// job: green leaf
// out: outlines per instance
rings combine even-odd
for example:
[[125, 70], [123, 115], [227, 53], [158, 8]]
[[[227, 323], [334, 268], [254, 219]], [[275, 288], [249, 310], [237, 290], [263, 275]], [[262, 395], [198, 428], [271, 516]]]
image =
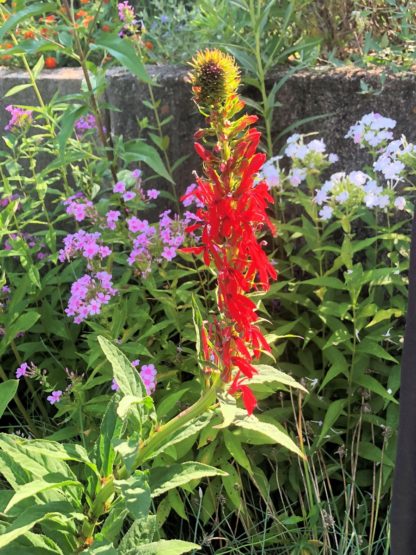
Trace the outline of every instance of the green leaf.
[[241, 442], [233, 433], [228, 430], [224, 430], [223, 435], [224, 442], [227, 449], [233, 459], [251, 475], [253, 474], [250, 461], [247, 456], [241, 444]]
[[319, 287], [325, 287], [330, 289], [343, 290], [345, 289], [345, 285], [342, 281], [334, 277], [324, 276], [322, 277], [314, 278], [307, 280], [302, 281], [301, 284], [311, 285]]
[[19, 380], [8, 380], [0, 384], [0, 418], [2, 417], [9, 403], [15, 395], [17, 391]]
[[116, 413], [116, 401], [114, 397], [107, 406], [100, 428], [100, 434], [96, 445], [98, 462], [97, 465], [100, 470], [101, 476], [106, 477], [112, 474], [113, 465], [116, 455], [112, 442], [113, 438], [118, 439], [120, 435], [122, 424]]
[[301, 390], [306, 393], [309, 393], [308, 390], [289, 375], [271, 366], [263, 364], [253, 365], [259, 371], [250, 380], [250, 385], [269, 383], [277, 383], [282, 384]]
[[277, 443], [285, 447], [302, 458], [306, 457], [299, 448], [289, 436], [286, 432], [284, 432], [272, 424], [260, 421], [253, 415], [249, 416], [245, 415], [246, 416], [235, 420], [234, 424], [246, 432], [250, 432], [248, 436], [242, 434], [241, 441], [256, 444], [272, 444]]
[[5, 22], [3, 21], [0, 27], [0, 41], [19, 24], [25, 20], [45, 13], [52, 12], [56, 12], [56, 5], [53, 3], [45, 4], [38, 2], [22, 10], [20, 8], [17, 13], [13, 15]]
[[91, 50], [98, 49], [104, 49], [122, 65], [142, 81], [146, 83], [151, 83], [151, 79], [147, 72], [145, 67], [141, 59], [130, 41], [121, 39], [118, 34], [101, 32], [95, 36], [94, 42], [90, 46]]
[[156, 497], [170, 490], [184, 485], [193, 480], [199, 480], [205, 477], [220, 475], [224, 476], [227, 473], [208, 465], [197, 462], [185, 462], [168, 466], [152, 468], [149, 472], [149, 480], [152, 497]]
[[7, 342], [12, 340], [20, 333], [26, 332], [33, 327], [40, 317], [39, 313], [35, 311], [30, 311], [20, 315], [12, 324], [7, 327], [7, 331], [4, 340]]
[[379, 395], [387, 400], [392, 402], [398, 405], [398, 402], [375, 378], [367, 374], [362, 374], [354, 378], [354, 383], [363, 387]]
[[118, 547], [118, 551], [119, 555], [122, 555], [134, 549], [139, 545], [151, 543], [158, 532], [158, 527], [157, 516], [151, 515], [146, 518], [136, 519], [132, 524], [127, 532], [123, 537]]
[[74, 516], [72, 507], [69, 503], [63, 502], [53, 502], [30, 507], [18, 515], [11, 525], [0, 535], [0, 549], [8, 545], [19, 537], [23, 536], [33, 528], [38, 523], [49, 519], [53, 519], [65, 525], [65, 520], [70, 520]]
[[157, 455], [163, 452], [167, 449], [172, 446], [180, 443], [193, 436], [197, 434], [209, 424], [214, 413], [208, 412], [199, 417], [194, 419], [187, 423], [185, 427], [181, 430], [178, 430], [171, 435], [167, 440], [165, 444], [160, 447], [157, 451], [153, 453], [149, 453], [149, 456], [146, 458], [153, 458]]
[[141, 398], [147, 396], [145, 387], [139, 376], [138, 372], [135, 371], [131, 363], [121, 351], [107, 339], [102, 336], [98, 336], [98, 341], [103, 352], [113, 369], [114, 378], [123, 394]]
[[25, 90], [28, 88], [32, 87], [33, 86], [29, 83], [24, 83], [26, 84], [17, 85], [8, 90], [4, 96], [4, 98], [15, 95], [16, 94], [21, 91]]
[[356, 349], [356, 353], [363, 353], [368, 354], [378, 359], [382, 359], [397, 363], [397, 360], [392, 356], [380, 345], [375, 340], [368, 338], [370, 337], [365, 337], [358, 345]]
[[142, 140], [136, 139], [126, 143], [123, 156], [126, 162], [130, 163], [136, 161], [141, 161], [146, 164], [159, 175], [168, 181], [174, 183], [163, 162], [159, 154], [156, 149]]
[[179, 540], [159, 540], [159, 541], [137, 546], [131, 550], [124, 551], [119, 555], [180, 555], [196, 550], [201, 548], [196, 544]]
[[133, 476], [125, 480], [114, 480], [115, 487], [120, 490], [126, 504], [126, 507], [133, 518], [135, 519], [147, 517], [150, 508], [151, 500], [151, 494], [146, 472], [136, 471]]
[[70, 105], [67, 109], [63, 114], [60, 121], [61, 124], [61, 128], [58, 134], [57, 139], [58, 142], [60, 155], [63, 153], [68, 139], [72, 134], [75, 122], [83, 115], [87, 112], [87, 108], [84, 106], [74, 106], [76, 107]]
[[330, 429], [338, 419], [341, 414], [342, 414], [346, 400], [340, 399], [332, 402], [329, 406], [326, 412], [319, 437], [316, 445], [320, 445], [325, 438]]
[[219, 396], [220, 408], [221, 413], [223, 418], [223, 422], [214, 427], [218, 429], [224, 428], [228, 428], [233, 422], [236, 415], [237, 406], [235, 398], [233, 396], [226, 394]]
[[83, 487], [81, 483], [75, 480], [68, 480], [66, 476], [52, 473], [45, 475], [42, 479], [38, 479], [23, 485], [16, 492], [9, 502], [4, 510], [6, 514], [10, 509], [23, 500], [39, 494], [48, 490], [63, 488], [69, 486], [74, 486]]
[[375, 445], [369, 442], [361, 441], [358, 447], [358, 452], [359, 456], [366, 459], [376, 463], [383, 463], [389, 466], [394, 467], [394, 462], [384, 453], [383, 453], [381, 449]]
[[377, 324], [382, 321], [389, 320], [393, 317], [396, 318], [403, 316], [403, 311], [399, 309], [395, 308], [389, 308], [391, 309], [379, 310], [378, 310], [376, 314], [371, 321], [367, 324], [367, 328]]

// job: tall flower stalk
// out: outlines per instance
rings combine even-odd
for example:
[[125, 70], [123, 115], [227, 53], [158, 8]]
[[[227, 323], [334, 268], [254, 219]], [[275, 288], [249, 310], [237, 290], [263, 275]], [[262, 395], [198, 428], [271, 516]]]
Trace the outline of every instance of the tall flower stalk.
[[261, 133], [251, 126], [257, 121], [257, 117], [245, 114], [239, 115], [245, 105], [237, 93], [240, 80], [239, 71], [233, 58], [217, 50], [207, 50], [198, 53], [191, 63], [192, 70], [189, 76], [196, 105], [206, 120], [207, 126], [197, 131], [195, 148], [203, 162], [203, 175], [197, 177], [197, 187], [190, 193], [203, 204], [197, 213], [199, 221], [188, 229], [191, 233], [197, 229], [201, 230], [201, 245], [184, 250], [196, 254], [203, 254], [204, 263], [213, 269], [217, 278], [217, 299], [219, 315], [202, 330], [203, 354], [208, 366], [217, 368], [230, 394], [241, 394], [247, 412], [251, 415], [256, 405], [256, 399], [247, 382], [257, 372], [253, 361], [270, 348], [258, 325], [257, 306], [250, 296], [251, 291], [268, 291], [270, 280], [276, 279], [277, 273], [263, 249], [267, 242], [259, 239], [258, 234], [268, 228], [271, 233], [276, 232], [266, 213], [267, 206], [273, 202], [265, 182], [256, 177], [266, 158], [265, 154], [257, 152]]

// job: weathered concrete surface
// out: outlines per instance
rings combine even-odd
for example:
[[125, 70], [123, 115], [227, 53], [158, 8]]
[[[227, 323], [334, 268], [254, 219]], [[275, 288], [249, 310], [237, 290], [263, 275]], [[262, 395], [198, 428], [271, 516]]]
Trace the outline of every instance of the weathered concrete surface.
[[[296, 130], [302, 132], [317, 131], [327, 143], [329, 151], [338, 153], [340, 161], [336, 169], [360, 169], [367, 160], [365, 153], [350, 141], [343, 138], [350, 125], [370, 111], [378, 112], [397, 120], [396, 137], [405, 134], [409, 140], [416, 141], [416, 76], [410, 73], [390, 74], [386, 76], [383, 83], [381, 70], [366, 71], [352, 68], [318, 69], [295, 72], [279, 90], [278, 99], [283, 105], [275, 110], [272, 133], [276, 136], [299, 119], [329, 114], [324, 118], [303, 125]], [[188, 69], [180, 66], [154, 67], [147, 68], [159, 86], [154, 88], [155, 97], [160, 101], [160, 119], [172, 116], [172, 120], [163, 130], [170, 138], [169, 156], [173, 162], [186, 155], [191, 155], [175, 173], [179, 194], [183, 191], [192, 180], [192, 171], [199, 168], [199, 161], [193, 150], [193, 134], [202, 121], [192, 102], [190, 88], [185, 79]], [[110, 114], [110, 126], [112, 133], [121, 134], [127, 139], [139, 136], [138, 119], [148, 116], [150, 124], [154, 122], [152, 112], [142, 104], [142, 100], [149, 100], [148, 86], [140, 83], [124, 69], [115, 68], [108, 72], [108, 86], [105, 100], [119, 110]], [[62, 94], [69, 94], [79, 91], [83, 74], [77, 67], [43, 72], [39, 78], [38, 85], [43, 97], [48, 101], [57, 89]], [[36, 98], [31, 90], [27, 89], [9, 98], [4, 98], [4, 93], [14, 86], [28, 81], [25, 72], [0, 68], [0, 92], [3, 107], [10, 103], [35, 104]], [[268, 88], [285, 75], [286, 69], [277, 69], [267, 79]], [[360, 94], [360, 81], [364, 81], [379, 94]], [[9, 114], [0, 108], [0, 128], [4, 128]], [[249, 88], [242, 88], [242, 94], [257, 98], [257, 92]], [[283, 138], [276, 143], [276, 154], [284, 142]]]
[[[10, 114], [3, 109], [10, 104], [25, 105], [40, 105], [32, 88], [28, 88], [13, 95], [5, 98], [5, 94], [14, 87], [30, 82], [26, 72], [22, 70], [12, 70], [8, 68], [0, 66], [0, 128], [2, 131], [10, 118]], [[62, 95], [74, 94], [80, 91], [82, 76], [81, 71], [77, 68], [62, 68], [51, 71], [43, 71], [39, 77], [37, 82], [40, 93], [45, 103], [49, 102], [56, 92]]]

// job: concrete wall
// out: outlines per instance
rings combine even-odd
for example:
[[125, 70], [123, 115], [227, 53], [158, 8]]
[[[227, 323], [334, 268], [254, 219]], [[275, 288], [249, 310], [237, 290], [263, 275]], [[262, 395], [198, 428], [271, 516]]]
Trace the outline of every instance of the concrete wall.
[[[302, 132], [318, 131], [328, 144], [329, 151], [338, 153], [341, 160], [336, 169], [361, 169], [366, 160], [365, 154], [350, 141], [343, 138], [349, 127], [364, 114], [372, 111], [379, 112], [398, 121], [396, 132], [397, 137], [404, 133], [409, 140], [416, 141], [416, 78], [412, 73], [390, 74], [383, 78], [380, 70], [366, 71], [348, 68], [336, 69], [318, 69], [296, 72], [288, 79], [279, 92], [278, 99], [282, 105], [274, 111], [273, 132], [275, 137], [299, 119], [327, 114], [324, 118], [302, 125], [298, 130]], [[160, 113], [162, 118], [174, 116], [164, 130], [170, 137], [169, 151], [172, 162], [185, 155], [191, 155], [176, 172], [177, 187], [181, 193], [192, 180], [192, 171], [199, 168], [198, 158], [193, 152], [193, 134], [202, 121], [192, 102], [190, 88], [185, 79], [188, 69], [177, 66], [149, 67], [149, 72], [159, 84], [154, 90], [156, 98], [160, 100]], [[137, 119], [147, 115], [152, 122], [152, 114], [142, 103], [142, 99], [149, 99], [147, 85], [140, 83], [124, 69], [115, 68], [108, 72], [108, 86], [105, 100], [119, 110], [110, 113], [111, 131], [130, 139], [138, 135]], [[38, 85], [46, 101], [58, 90], [62, 94], [69, 94], [80, 90], [82, 74], [76, 67], [44, 72], [39, 77]], [[4, 107], [9, 104], [35, 104], [36, 100], [32, 91], [28, 89], [8, 98], [3, 95], [13, 86], [28, 81], [24, 72], [0, 68], [0, 93]], [[269, 88], [285, 75], [285, 70], [276, 70], [269, 76], [267, 84]], [[372, 87], [377, 94], [360, 94], [360, 81]], [[7, 123], [8, 113], [0, 108], [0, 129]], [[256, 90], [243, 87], [242, 94], [257, 98]], [[276, 142], [276, 154], [284, 142], [283, 138]]]

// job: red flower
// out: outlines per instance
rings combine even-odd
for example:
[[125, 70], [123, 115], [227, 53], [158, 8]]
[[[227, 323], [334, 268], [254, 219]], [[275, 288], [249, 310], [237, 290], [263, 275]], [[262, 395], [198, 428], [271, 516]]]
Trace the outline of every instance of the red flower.
[[[257, 371], [252, 363], [264, 351], [271, 350], [257, 323], [256, 304], [248, 296], [251, 291], [267, 291], [271, 280], [277, 279], [277, 273], [263, 249], [266, 241], [259, 241], [258, 234], [268, 229], [272, 233], [276, 232], [265, 210], [274, 201], [269, 194], [266, 182], [257, 182], [257, 174], [265, 161], [265, 155], [257, 151], [261, 135], [259, 131], [250, 127], [257, 120], [256, 116], [244, 115], [237, 119], [232, 119], [245, 106], [235, 94], [229, 96], [218, 105], [211, 105], [208, 121], [209, 129], [201, 129], [195, 135], [201, 142], [207, 138], [206, 145], [195, 142], [195, 150], [202, 159], [204, 175], [197, 178], [197, 187], [190, 193], [204, 206], [196, 211], [199, 221], [188, 228], [188, 232], [201, 231], [200, 246], [181, 249], [185, 253], [202, 254], [205, 264], [215, 269], [218, 287], [217, 297], [220, 317], [209, 329], [209, 342], [203, 334], [204, 358], [213, 360], [220, 370], [223, 381], [231, 384], [228, 391], [232, 394], [241, 393], [243, 402], [250, 415], [256, 406], [255, 396], [246, 383]], [[197, 103], [202, 92], [197, 91], [195, 99]], [[214, 136], [218, 142], [210, 148]], [[202, 73], [201, 82], [208, 78]]]

